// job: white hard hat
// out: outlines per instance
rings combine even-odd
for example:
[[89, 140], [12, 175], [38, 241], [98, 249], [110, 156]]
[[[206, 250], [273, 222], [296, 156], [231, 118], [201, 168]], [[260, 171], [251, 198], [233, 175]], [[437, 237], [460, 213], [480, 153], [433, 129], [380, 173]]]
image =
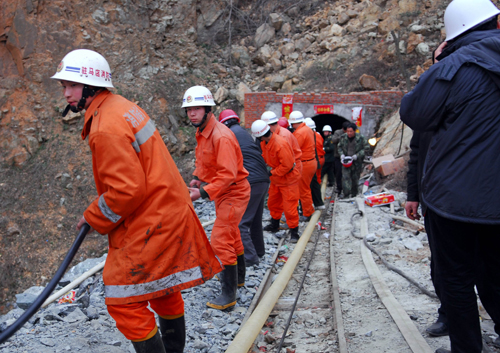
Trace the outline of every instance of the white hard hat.
[[278, 118], [274, 112], [270, 111], [266, 111], [261, 115], [261, 119], [269, 125], [273, 124], [278, 122]]
[[209, 89], [203, 86], [193, 86], [188, 89], [184, 94], [182, 108], [190, 107], [205, 106], [214, 106], [216, 105], [214, 101], [213, 97]]
[[305, 123], [309, 128], [314, 129], [316, 128], [316, 125], [313, 119], [308, 117], [307, 119], [306, 117], [304, 121]]
[[489, 0], [453, 0], [446, 9], [444, 16], [444, 21], [446, 32], [446, 41], [448, 41], [455, 38], [461, 34], [500, 13], [496, 6]]
[[330, 125], [325, 125], [322, 130], [324, 133], [324, 131], [328, 131], [332, 132], [332, 129]]
[[266, 134], [270, 129], [268, 125], [265, 121], [261, 120], [257, 120], [252, 124], [251, 129], [252, 135], [257, 138], [262, 136]]
[[299, 111], [292, 111], [290, 114], [289, 119], [289, 123], [292, 124], [300, 123], [304, 121], [304, 117], [302, 113]]
[[50, 78], [57, 80], [62, 80], [74, 82], [96, 87], [106, 87], [113, 88], [110, 66], [104, 57], [100, 54], [94, 51], [86, 49], [77, 49], [67, 54], [60, 63], [55, 74]]

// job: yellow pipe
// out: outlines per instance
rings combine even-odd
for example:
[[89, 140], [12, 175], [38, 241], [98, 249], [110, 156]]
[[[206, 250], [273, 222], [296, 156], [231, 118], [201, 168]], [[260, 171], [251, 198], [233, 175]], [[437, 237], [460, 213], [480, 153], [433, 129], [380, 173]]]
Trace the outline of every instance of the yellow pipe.
[[297, 265], [301, 258], [306, 246], [319, 219], [321, 212], [315, 210], [306, 228], [302, 234], [293, 251], [281, 271], [252, 314], [236, 336], [231, 344], [226, 351], [226, 353], [247, 353], [257, 337], [275, 305], [277, 301], [286, 287]]
[[326, 173], [323, 177], [321, 187], [321, 195], [323, 200], [325, 200], [326, 194], [327, 183], [327, 179], [328, 177]]

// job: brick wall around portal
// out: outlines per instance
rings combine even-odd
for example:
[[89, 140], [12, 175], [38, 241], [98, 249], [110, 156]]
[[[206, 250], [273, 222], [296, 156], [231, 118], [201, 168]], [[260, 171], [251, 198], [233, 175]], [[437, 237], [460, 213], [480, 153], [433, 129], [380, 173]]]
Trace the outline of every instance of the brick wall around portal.
[[[319, 105], [337, 104], [359, 106], [365, 107], [373, 112], [382, 113], [383, 111], [396, 109], [399, 105], [404, 93], [399, 91], [373, 91], [369, 92], [342, 94], [333, 92], [315, 93], [293, 93], [293, 103], [301, 103]], [[258, 92], [256, 93], [249, 93], [245, 94], [244, 108], [245, 110], [245, 127], [250, 128], [252, 123], [260, 118], [261, 114], [266, 110], [266, 105], [270, 103], [281, 103], [285, 94], [279, 94], [275, 92]]]

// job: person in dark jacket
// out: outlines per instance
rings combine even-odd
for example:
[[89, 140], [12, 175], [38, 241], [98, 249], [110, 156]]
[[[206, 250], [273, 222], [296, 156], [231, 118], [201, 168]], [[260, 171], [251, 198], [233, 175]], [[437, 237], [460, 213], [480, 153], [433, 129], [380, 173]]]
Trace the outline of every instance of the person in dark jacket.
[[[422, 76], [414, 89], [403, 98], [400, 110], [401, 120], [415, 131], [432, 131], [433, 135], [426, 158], [421, 184], [422, 201], [427, 205], [428, 224], [430, 228], [433, 254], [435, 282], [439, 285], [449, 323], [449, 332], [452, 353], [480, 353], [483, 346], [475, 290], [476, 286], [482, 302], [494, 322], [500, 323], [500, 189], [496, 186], [500, 168], [500, 32], [497, 28], [497, 16], [500, 12], [490, 0], [454, 0], [447, 7], [444, 18], [447, 37], [434, 53], [435, 64]], [[500, 335], [500, 325], [495, 325], [495, 332]], [[441, 348], [440, 352], [450, 352]]]
[[235, 135], [242, 151], [244, 168], [249, 172], [247, 179], [251, 187], [251, 196], [247, 208], [239, 225], [240, 232], [245, 251], [244, 253], [245, 261], [247, 267], [259, 264], [259, 257], [265, 256], [265, 245], [263, 237], [262, 219], [265, 197], [268, 190], [270, 181], [265, 162], [262, 156], [260, 148], [248, 132], [239, 125], [240, 120], [237, 114], [233, 110], [227, 109], [220, 113], [219, 118], [219, 122], [224, 123]]
[[333, 187], [335, 178], [334, 175], [334, 163], [335, 159], [334, 154], [336, 149], [336, 145], [332, 141], [333, 136], [332, 133], [332, 129], [330, 125], [325, 125], [322, 130], [323, 131], [324, 139], [323, 148], [325, 152], [325, 162], [322, 169], [321, 176], [322, 178], [326, 173], [328, 176], [328, 187]]
[[[407, 217], [413, 220], [419, 220], [422, 216], [417, 212], [420, 204], [426, 230], [430, 245], [434, 244], [431, 238], [432, 234], [428, 224], [426, 215], [427, 207], [424, 202], [421, 202], [421, 182], [424, 164], [428, 149], [433, 133], [427, 132], [422, 133], [414, 130], [410, 145], [411, 150], [408, 164], [407, 181], [407, 201], [405, 207]], [[435, 323], [434, 323], [425, 330], [430, 336], [444, 336], [448, 334], [448, 321], [443, 304], [438, 308], [438, 317]], [[441, 302], [443, 301], [439, 286], [435, 280], [434, 269], [435, 263], [432, 256], [433, 250], [431, 246], [431, 251], [430, 272], [432, 281], [437, 295]]]

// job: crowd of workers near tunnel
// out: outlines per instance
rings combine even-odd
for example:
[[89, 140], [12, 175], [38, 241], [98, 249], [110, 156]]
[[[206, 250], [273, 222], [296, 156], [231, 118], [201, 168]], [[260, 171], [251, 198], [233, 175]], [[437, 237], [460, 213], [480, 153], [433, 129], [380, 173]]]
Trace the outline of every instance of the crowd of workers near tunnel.
[[[182, 352], [185, 344], [184, 306], [181, 290], [202, 284], [217, 274], [221, 287], [220, 295], [207, 301], [207, 306], [219, 310], [229, 310], [235, 307], [238, 287], [245, 285], [246, 266], [257, 265], [266, 251], [262, 230], [277, 233], [282, 227], [281, 220], [284, 213], [290, 243], [300, 240], [299, 223], [310, 219], [316, 209], [325, 209], [319, 186], [323, 175], [341, 198], [357, 197], [359, 178], [369, 145], [354, 124], [346, 121], [341, 129], [333, 131], [330, 125], [324, 125], [320, 135], [314, 121], [295, 109], [287, 119], [267, 110], [251, 125], [251, 135], [239, 125], [240, 119], [233, 110], [223, 110], [217, 119], [212, 110], [215, 104], [212, 94], [205, 86], [193, 86], [184, 93], [182, 106], [196, 131], [196, 161], [192, 179], [187, 187], [151, 119], [139, 106], [107, 90], [113, 87], [110, 66], [103, 56], [91, 50], [79, 49], [66, 54], [52, 78], [59, 81], [68, 105], [63, 114], [86, 110], [81, 139], [87, 139], [92, 153], [93, 172], [98, 196], [86, 209], [76, 228], [88, 223], [98, 233], [108, 235], [109, 249], [103, 275], [107, 307], [119, 330], [132, 342], [136, 352]], [[500, 247], [500, 188], [485, 187], [497, 178], [500, 168], [496, 162], [499, 148], [500, 44], [497, 16], [500, 12], [490, 0], [453, 0], [445, 11], [446, 39], [433, 54], [434, 63], [413, 90], [404, 97], [401, 106], [401, 120], [417, 132], [412, 138], [407, 213], [410, 218], [419, 218], [418, 207], [422, 203], [432, 257], [432, 278], [442, 305], [439, 319], [428, 332], [435, 335], [450, 334], [452, 353], [484, 353], [474, 289], [475, 284], [486, 309], [496, 324], [495, 331], [500, 335], [500, 257], [497, 252]], [[193, 207], [193, 202], [200, 198], [215, 202], [216, 218], [209, 241]], [[266, 196], [272, 221], [263, 228], [262, 217]], [[471, 130], [469, 126], [488, 126], [488, 130]], [[149, 307], [159, 315], [160, 329]]]
[[[314, 122], [298, 111], [292, 112], [289, 118], [278, 118], [272, 111], [264, 112], [261, 119], [254, 123], [251, 134], [241, 127], [238, 115], [232, 110], [223, 110], [217, 119], [212, 111], [215, 104], [211, 91], [203, 86], [193, 86], [184, 93], [182, 107], [196, 131], [195, 169], [188, 187], [182, 188], [183, 180], [154, 124], [145, 111], [135, 104], [107, 89], [113, 87], [108, 63], [102, 55], [86, 48], [67, 53], [52, 78], [60, 82], [68, 105], [63, 114], [85, 110], [85, 120], [81, 138], [87, 139], [92, 153], [94, 178], [99, 197], [88, 206], [77, 226], [88, 223], [93, 231], [108, 235], [109, 251], [103, 274], [106, 294], [106, 305], [118, 328], [132, 343], [137, 352], [182, 352], [185, 342], [184, 304], [180, 290], [201, 284], [217, 274], [221, 287], [220, 294], [206, 303], [209, 308], [229, 311], [236, 305], [237, 289], [245, 284], [246, 267], [257, 265], [266, 252], [263, 231], [278, 232], [281, 218], [285, 214], [291, 243], [299, 240], [299, 222], [309, 220], [315, 209], [324, 209], [319, 183], [324, 162], [323, 137], [314, 131]], [[193, 202], [200, 198], [215, 202], [216, 218], [209, 240], [194, 211]], [[263, 229], [262, 218], [266, 194], [272, 222]], [[82, 69], [90, 67], [100, 75], [82, 75]], [[150, 308], [159, 315], [159, 330], [154, 315]]]

